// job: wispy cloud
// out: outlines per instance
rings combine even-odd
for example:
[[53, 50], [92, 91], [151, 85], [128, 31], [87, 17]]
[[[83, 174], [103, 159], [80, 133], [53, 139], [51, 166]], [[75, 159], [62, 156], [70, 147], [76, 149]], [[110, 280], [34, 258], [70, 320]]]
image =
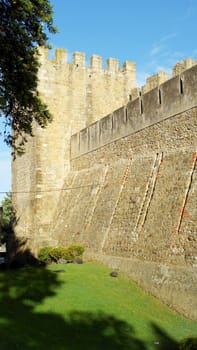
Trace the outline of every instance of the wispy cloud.
[[150, 56], [154, 56], [162, 52], [164, 48], [164, 46], [162, 45], [155, 45], [152, 49], [150, 53]]
[[196, 18], [193, 16], [196, 16], [196, 12], [197, 6], [196, 0], [186, 0], [185, 6], [186, 4], [185, 10], [183, 14], [174, 18], [174, 21], [183, 22], [187, 22], [185, 21], [191, 20], [191, 17]]
[[193, 14], [194, 2], [193, 0], [188, 0], [188, 3], [187, 8], [185, 14], [186, 15], [182, 18], [185, 19], [189, 19], [192, 15]]
[[159, 54], [160, 55], [165, 55], [167, 54], [169, 45], [168, 42], [173, 39], [177, 37], [178, 35], [178, 33], [177, 32], [173, 32], [171, 33], [164, 35], [166, 36], [161, 37], [159, 41], [153, 44], [153, 46], [150, 52], [150, 56], [155, 56]]
[[139, 87], [145, 84], [147, 77], [157, 73], [162, 70], [166, 72], [171, 75], [173, 66], [179, 61], [183, 60], [185, 57], [184, 53], [180, 51], [172, 51], [172, 41], [178, 36], [178, 32], [174, 32], [166, 34], [162, 37], [156, 42], [154, 43], [147, 54], [147, 60], [146, 58], [147, 63], [141, 71], [137, 72], [137, 82]]
[[171, 33], [166, 35], [161, 38], [159, 42], [162, 43], [174, 38], [177, 37], [178, 33], [177, 32], [173, 32]]

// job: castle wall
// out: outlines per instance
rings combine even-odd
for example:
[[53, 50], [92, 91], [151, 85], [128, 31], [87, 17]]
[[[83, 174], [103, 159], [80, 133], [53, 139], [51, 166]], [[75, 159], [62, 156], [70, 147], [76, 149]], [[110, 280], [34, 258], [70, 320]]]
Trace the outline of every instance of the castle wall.
[[42, 67], [40, 71], [40, 90], [54, 116], [54, 120], [46, 130], [35, 127], [35, 137], [28, 142], [26, 154], [13, 163], [13, 191], [17, 192], [14, 198], [17, 210], [18, 223], [16, 228], [17, 236], [28, 238], [31, 249], [35, 251], [43, 245], [66, 245], [74, 242], [83, 244], [86, 249], [86, 256], [103, 262], [111, 267], [124, 271], [147, 290], [181, 313], [193, 319], [197, 319], [196, 294], [197, 279], [196, 270], [197, 253], [196, 238], [197, 210], [196, 205], [197, 178], [196, 171], [197, 147], [197, 65], [190, 60], [175, 66], [174, 71], [176, 75], [170, 79], [166, 74], [161, 73], [148, 79], [146, 86], [141, 89], [134, 89], [134, 64], [126, 62], [120, 70], [116, 59], [109, 59], [107, 69], [103, 70], [100, 57], [94, 55], [91, 59], [91, 67], [85, 67], [84, 54], [74, 53], [73, 63], [65, 63], [65, 51], [57, 50], [55, 61], [48, 60], [47, 51], [42, 52]]
[[114, 141], [131, 134], [135, 134], [141, 130], [151, 126], [182, 112], [182, 111], [186, 111], [196, 106], [197, 94], [197, 86], [196, 82], [197, 78], [197, 71], [196, 65], [185, 71], [180, 75], [174, 77], [148, 92], [148, 93], [143, 94], [138, 98], [119, 109], [79, 132], [71, 137], [71, 158], [73, 159], [81, 155], [92, 151]]
[[[197, 209], [196, 205], [197, 179], [196, 169], [197, 145], [197, 66], [194, 67], [171, 79], [113, 113], [75, 134], [71, 141], [72, 168], [63, 186], [62, 194], [54, 216], [52, 229], [58, 244], [80, 243], [86, 246], [86, 256], [101, 261], [113, 268], [117, 268], [124, 271], [147, 290], [181, 313], [193, 319], [197, 319], [196, 308], [197, 276], [196, 272], [197, 250], [196, 232], [197, 222]], [[159, 99], [159, 90], [162, 97]]]
[[12, 162], [12, 202], [14, 210], [15, 220], [18, 223], [15, 227], [15, 231], [17, 238], [21, 237], [30, 242], [32, 237], [34, 236], [35, 229], [34, 224], [35, 196], [36, 180], [36, 162], [35, 164], [36, 155], [34, 151], [36, 142], [35, 138], [29, 138], [28, 142], [26, 146], [26, 152], [23, 156], [18, 158]]
[[90, 60], [90, 66], [86, 66], [85, 53], [74, 52], [72, 63], [68, 63], [66, 50], [56, 49], [54, 61], [48, 58], [48, 49], [40, 49], [40, 56], [41, 67], [39, 73], [39, 90], [43, 99], [47, 104], [53, 116], [53, 122], [44, 130], [35, 125], [34, 130], [35, 137], [27, 142], [25, 154], [13, 161], [13, 191], [18, 193], [12, 198], [17, 211], [18, 224], [16, 230], [18, 235], [31, 240], [34, 234], [42, 241], [52, 240], [50, 233], [51, 223], [64, 181], [65, 176], [70, 168], [70, 136], [76, 132], [128, 102], [131, 88], [135, 87], [135, 64], [131, 62], [125, 62], [123, 67], [119, 68], [117, 59], [111, 58], [107, 60], [106, 68], [102, 68], [102, 60], [100, 56], [93, 55]]

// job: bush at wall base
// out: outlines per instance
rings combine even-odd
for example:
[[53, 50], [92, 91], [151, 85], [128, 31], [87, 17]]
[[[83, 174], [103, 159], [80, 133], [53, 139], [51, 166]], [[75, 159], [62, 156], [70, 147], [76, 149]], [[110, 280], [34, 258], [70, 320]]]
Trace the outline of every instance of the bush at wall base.
[[72, 244], [71, 246], [65, 247], [61, 246], [57, 247], [46, 246], [41, 248], [38, 253], [38, 259], [42, 262], [49, 263], [54, 262], [58, 262], [58, 260], [63, 259], [67, 261], [68, 262], [73, 262], [77, 259], [81, 259], [84, 251], [84, 247], [80, 245], [76, 244]]

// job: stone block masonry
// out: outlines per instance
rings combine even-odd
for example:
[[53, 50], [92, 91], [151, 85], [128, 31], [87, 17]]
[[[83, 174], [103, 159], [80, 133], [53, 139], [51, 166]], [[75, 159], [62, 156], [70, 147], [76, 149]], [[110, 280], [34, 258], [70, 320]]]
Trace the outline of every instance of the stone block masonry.
[[[91, 57], [91, 67], [86, 67], [84, 54], [74, 53], [73, 63], [65, 63], [65, 51], [57, 50], [55, 62], [48, 60], [46, 51], [42, 53], [42, 68], [40, 74], [40, 89], [54, 111], [54, 121], [45, 131], [35, 128], [35, 137], [27, 144], [27, 153], [13, 164], [13, 188], [17, 191], [24, 188], [26, 193], [16, 194], [14, 198], [19, 220], [16, 229], [17, 237], [26, 237], [32, 250], [36, 252], [39, 247], [50, 244], [59, 244], [82, 243], [86, 249], [86, 256], [105, 263], [109, 266], [124, 271], [148, 291], [159, 298], [179, 312], [193, 319], [197, 318], [196, 310], [197, 280], [197, 243], [196, 239], [197, 215], [196, 199], [197, 185], [196, 163], [197, 155], [197, 66], [193, 60], [187, 60], [174, 67], [174, 76], [170, 77], [162, 72], [148, 79], [146, 86], [141, 89], [134, 88], [133, 71], [133, 64], [128, 62], [120, 70], [115, 59], [109, 59], [107, 70], [103, 70], [100, 56]], [[91, 88], [85, 84], [87, 80], [92, 79]], [[131, 74], [130, 78], [125, 78], [125, 74]], [[108, 103], [106, 93], [109, 88]], [[122, 86], [122, 79], [127, 82]], [[95, 74], [95, 82], [91, 77]]]
[[[72, 169], [79, 178], [91, 172], [91, 184], [97, 183], [97, 199], [93, 214], [90, 218], [88, 227], [82, 225], [76, 232], [72, 231], [73, 235], [72, 240], [80, 240], [86, 247], [88, 256], [103, 262], [113, 268], [117, 268], [124, 271], [147, 290], [178, 311], [189, 317], [196, 319], [197, 269], [197, 205], [196, 161], [197, 155], [197, 65], [173, 77], [156, 88], [140, 96], [114, 112], [71, 137], [71, 147]], [[102, 169], [105, 179], [98, 186], [98, 181], [94, 177]], [[67, 235], [62, 226], [60, 241]], [[84, 211], [79, 211], [82, 219]], [[89, 198], [93, 195], [90, 191]]]
[[196, 65], [185, 71], [180, 75], [174, 77], [157, 87], [142, 95], [138, 98], [119, 109], [79, 132], [71, 137], [71, 158], [73, 159], [85, 153], [90, 152], [107, 144], [121, 138], [131, 134], [134, 134], [144, 129], [180, 113], [191, 109], [191, 108], [196, 106], [197, 100], [197, 67]]
[[128, 102], [131, 89], [135, 87], [135, 63], [126, 61], [120, 69], [117, 59], [109, 58], [105, 70], [102, 66], [102, 57], [93, 54], [90, 60], [90, 66], [86, 66], [85, 53], [75, 52], [71, 63], [67, 63], [67, 52], [63, 49], [55, 50], [55, 60], [50, 60], [48, 49], [40, 49], [40, 56], [41, 67], [39, 73], [39, 90], [44, 100], [48, 105], [53, 117], [53, 122], [44, 130], [35, 125], [34, 130], [35, 137], [28, 142], [25, 154], [13, 162], [13, 191], [18, 193], [13, 199], [20, 221], [16, 229], [17, 233], [31, 241], [34, 234], [41, 240], [52, 239], [49, 232], [57, 204], [65, 178], [70, 168], [70, 141], [71, 135]]

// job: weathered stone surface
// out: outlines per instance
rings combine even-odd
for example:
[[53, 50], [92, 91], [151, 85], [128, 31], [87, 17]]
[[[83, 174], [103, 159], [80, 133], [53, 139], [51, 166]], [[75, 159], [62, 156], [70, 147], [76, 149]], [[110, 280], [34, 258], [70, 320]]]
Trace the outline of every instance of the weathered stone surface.
[[[44, 97], [54, 112], [54, 121], [45, 131], [35, 128], [35, 137], [27, 144], [27, 153], [13, 164], [13, 191], [23, 191], [14, 197], [18, 220], [16, 231], [18, 237], [26, 237], [30, 247], [35, 251], [42, 245], [68, 245], [76, 242], [86, 247], [86, 256], [104, 262], [114, 270], [119, 269], [124, 271], [147, 290], [178, 311], [193, 319], [197, 317], [196, 312], [197, 278], [196, 274], [197, 256], [197, 210], [196, 203], [197, 181], [196, 167], [197, 151], [197, 64], [186, 70], [181, 69], [181, 75], [175, 76], [153, 89], [158, 76], [149, 81], [150, 86], [145, 93], [126, 104], [125, 97], [133, 84], [133, 65], [126, 64], [122, 71], [118, 71], [116, 59], [108, 61], [108, 71], [101, 70], [101, 59], [96, 56], [91, 59], [92, 67], [86, 69], [84, 55], [76, 52], [73, 64], [63, 63], [66, 54], [59, 51], [55, 62], [48, 61], [43, 56], [43, 67], [40, 73], [40, 87]], [[86, 127], [89, 122], [94, 123]]]
[[161, 263], [157, 263], [149, 261], [144, 261], [140, 259], [120, 257], [100, 254], [94, 254], [96, 253], [87, 255], [89, 259], [93, 258], [113, 269], [122, 270], [130, 277], [140, 285], [147, 291], [158, 298], [178, 312], [186, 316], [195, 320], [197, 319], [197, 302], [196, 298], [197, 292], [196, 282], [197, 278], [197, 271], [190, 266], [183, 266]]
[[[91, 126], [82, 131], [86, 136], [78, 146], [78, 153], [72, 154], [72, 149], [74, 149], [76, 135], [72, 136], [71, 141], [71, 158], [74, 159], [85, 153], [90, 152], [97, 148], [99, 148], [124, 137], [138, 133], [154, 125], [160, 124], [167, 119], [184, 112], [189, 111], [197, 106], [197, 64], [191, 68], [183, 72], [181, 76], [175, 76], [161, 85], [127, 104], [125, 108], [122, 108], [99, 120], [97, 129], [100, 136], [99, 143], [93, 144], [89, 142], [90, 136], [89, 130]], [[171, 128], [171, 122], [170, 123], [170, 130]], [[171, 145], [173, 144], [170, 140]]]
[[[13, 163], [13, 192], [18, 192], [18, 196], [14, 196], [14, 205], [17, 209], [18, 225], [16, 229], [18, 235], [31, 240], [35, 234], [35, 249], [45, 241], [52, 239], [50, 232], [50, 228], [53, 223], [53, 218], [56, 213], [56, 207], [61, 195], [61, 190], [64, 185], [64, 179], [70, 169], [70, 141], [71, 135], [77, 132], [128, 102], [131, 88], [135, 87], [135, 63], [129, 61], [121, 68], [117, 68], [117, 60], [109, 59], [107, 69], [102, 69], [102, 59], [97, 56], [92, 56], [90, 68], [85, 66], [85, 53], [74, 52], [72, 64], [66, 61], [67, 54], [65, 50], [57, 49], [55, 55], [55, 60], [48, 59], [48, 49], [42, 49], [40, 58], [42, 66], [39, 72], [39, 87], [40, 93], [53, 115], [53, 122], [44, 130], [35, 126], [34, 131], [35, 137], [28, 142], [25, 155], [18, 157]], [[86, 129], [80, 133], [80, 144], [86, 152]], [[76, 147], [75, 153], [79, 152]]]

